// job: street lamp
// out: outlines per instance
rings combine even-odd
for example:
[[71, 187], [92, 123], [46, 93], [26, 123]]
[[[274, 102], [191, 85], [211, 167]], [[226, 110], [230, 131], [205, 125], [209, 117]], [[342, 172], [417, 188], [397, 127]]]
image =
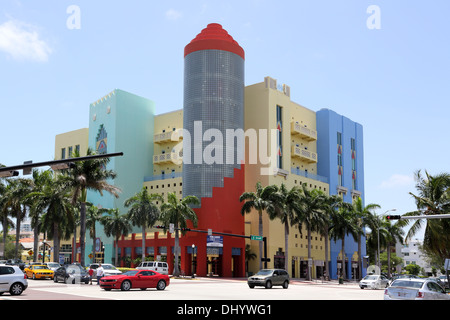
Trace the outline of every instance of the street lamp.
[[[378, 222], [377, 234], [378, 250], [378, 266], [380, 269], [381, 271], [380, 256], [380, 238], [379, 234], [380, 226]], [[392, 209], [388, 210], [382, 214], [382, 216], [386, 215], [388, 212], [392, 212], [398, 210], [394, 208], [395, 209]]]

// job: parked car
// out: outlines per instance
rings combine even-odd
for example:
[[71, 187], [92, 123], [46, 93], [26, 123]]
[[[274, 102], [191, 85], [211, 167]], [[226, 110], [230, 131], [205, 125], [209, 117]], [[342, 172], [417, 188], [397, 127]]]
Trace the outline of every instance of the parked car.
[[64, 265], [57, 269], [54, 274], [54, 282], [58, 282], [61, 281], [65, 283], [71, 283], [73, 284], [83, 282], [88, 285], [89, 281], [89, 275], [83, 267], [78, 264], [72, 264], [68, 265]]
[[[101, 264], [104, 270], [104, 276], [117, 275], [121, 274], [123, 273], [114, 266], [115, 265], [109, 264], [103, 264], [103, 263]], [[90, 264], [89, 268], [91, 268], [95, 270], [97, 269], [99, 265], [98, 263], [93, 263], [95, 264]], [[94, 272], [93, 277], [95, 280], [96, 278], [96, 272]]]
[[17, 266], [23, 271], [25, 267], [25, 263], [22, 260], [18, 259], [8, 259], [6, 263], [4, 264], [9, 265], [15, 265]]
[[62, 266], [59, 263], [55, 262], [45, 262], [44, 265], [45, 265], [49, 268], [48, 269], [55, 271]]
[[100, 278], [100, 287], [108, 291], [114, 289], [119, 289], [123, 291], [127, 291], [131, 289], [138, 288], [142, 290], [149, 288], [155, 288], [158, 290], [164, 290], [168, 286], [170, 282], [170, 278], [166, 275], [161, 274], [157, 272], [150, 270], [131, 270], [122, 274], [104, 277]]
[[0, 265], [0, 295], [8, 291], [12, 295], [19, 295], [23, 293], [27, 289], [28, 285], [27, 281], [26, 276], [23, 272], [18, 266], [4, 265]]
[[152, 270], [162, 274], [168, 275], [168, 265], [166, 262], [150, 261], [144, 261], [146, 262], [141, 262], [136, 269], [141, 270]]
[[447, 276], [446, 275], [443, 275], [439, 276], [440, 281], [444, 284], [444, 288], [450, 288]]
[[44, 279], [48, 278], [49, 279], [53, 279], [54, 275], [54, 271], [49, 269], [46, 265], [32, 265], [24, 269], [24, 273], [26, 274], [27, 278], [32, 278], [33, 280], [40, 279]]
[[413, 278], [409, 279], [403, 278], [405, 279], [398, 279], [393, 282], [390, 287], [385, 290], [384, 295], [384, 300], [450, 300], [450, 295], [446, 293], [444, 289], [434, 280], [430, 279], [415, 279]]
[[389, 279], [382, 275], [366, 275], [359, 283], [359, 285], [361, 289], [367, 288], [374, 289], [381, 289], [385, 288], [389, 286]]
[[272, 288], [272, 286], [276, 285], [280, 285], [284, 288], [287, 289], [289, 285], [289, 274], [285, 270], [281, 269], [263, 269], [248, 278], [248, 287], [253, 288], [256, 286], [263, 286], [268, 289]]

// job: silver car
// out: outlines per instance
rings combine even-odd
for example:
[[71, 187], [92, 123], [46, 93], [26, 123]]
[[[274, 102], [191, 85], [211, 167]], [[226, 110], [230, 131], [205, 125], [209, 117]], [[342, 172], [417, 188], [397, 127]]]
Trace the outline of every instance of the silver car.
[[375, 289], [381, 289], [385, 288], [389, 286], [389, 280], [385, 277], [382, 275], [368, 275], [362, 279], [359, 283], [360, 288], [362, 289], [366, 288]]
[[27, 281], [26, 276], [23, 272], [18, 266], [4, 265], [0, 265], [0, 294], [1, 296], [4, 292], [8, 292], [12, 295], [20, 295], [23, 291], [27, 289], [28, 285]]
[[248, 278], [248, 287], [253, 288], [256, 286], [263, 286], [268, 289], [272, 288], [272, 286], [277, 285], [281, 285], [285, 289], [287, 289], [289, 285], [289, 274], [285, 270], [281, 269], [263, 269], [254, 275]]
[[384, 300], [450, 300], [450, 295], [446, 293], [444, 289], [435, 281], [430, 279], [397, 279], [392, 283], [390, 287], [385, 290], [384, 295]]

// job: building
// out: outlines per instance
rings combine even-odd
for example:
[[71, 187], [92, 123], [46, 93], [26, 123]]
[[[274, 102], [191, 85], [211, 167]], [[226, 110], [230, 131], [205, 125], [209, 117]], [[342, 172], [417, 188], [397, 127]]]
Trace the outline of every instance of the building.
[[[318, 163], [318, 173], [329, 178], [329, 195], [338, 195], [342, 197], [345, 202], [351, 203], [360, 196], [364, 204], [364, 172], [363, 127], [359, 124], [329, 109], [322, 109], [317, 112], [318, 147], [318, 152], [320, 156]], [[351, 277], [358, 280], [357, 263], [358, 259], [357, 250], [357, 244], [350, 235], [345, 238], [345, 266], [347, 275], [354, 275]], [[331, 262], [330, 271], [331, 277], [335, 278], [341, 273], [340, 269], [342, 266], [341, 240], [335, 242], [331, 241]], [[362, 257], [366, 255], [365, 245], [362, 248]], [[360, 241], [365, 244], [365, 237]], [[362, 276], [365, 276], [364, 269]]]
[[[329, 110], [313, 111], [291, 100], [291, 88], [270, 77], [250, 86], [244, 86], [244, 72], [245, 54], [243, 49], [219, 24], [210, 24], [185, 47], [185, 84], [183, 109], [156, 115], [153, 101], [117, 89], [90, 105], [88, 137], [88, 146], [100, 153], [124, 152], [124, 157], [112, 158], [107, 168], [116, 171], [118, 175], [113, 183], [124, 191], [118, 200], [107, 194], [88, 193], [88, 201], [105, 208], [118, 208], [122, 214], [127, 212], [122, 203], [144, 187], [151, 193], [157, 193], [166, 198], [169, 192], [174, 192], [180, 199], [184, 196], [196, 195], [202, 204], [194, 209], [198, 218], [198, 229], [206, 233], [189, 232], [180, 239], [180, 248], [174, 248], [174, 235], [159, 229], [148, 228], [143, 236], [138, 227], [130, 235], [119, 240], [119, 255], [133, 260], [140, 257], [142, 237], [146, 237], [146, 256], [167, 261], [172, 271], [175, 249], [180, 252], [180, 269], [187, 274], [243, 277], [248, 272], [258, 272], [261, 257], [247, 262], [245, 258], [246, 244], [252, 252], [258, 254], [263, 242], [244, 238], [259, 234], [259, 214], [255, 211], [243, 216], [239, 197], [245, 191], [254, 191], [258, 181], [263, 185], [284, 184], [289, 188], [306, 184], [308, 188], [320, 190], [326, 194], [340, 194], [350, 203], [354, 197], [363, 196], [364, 179], [362, 129], [360, 125]], [[325, 239], [318, 233], [311, 234], [311, 259], [308, 259], [308, 242], [306, 229], [289, 228], [288, 255], [285, 249], [285, 227], [277, 220], [270, 220], [265, 213], [262, 217], [264, 236], [267, 240], [268, 267], [284, 267], [286, 263], [291, 277], [302, 278], [311, 273], [313, 278], [320, 278], [326, 269], [325, 260], [330, 260], [330, 275], [336, 279], [338, 262], [342, 257], [339, 243], [332, 244], [329, 252], [325, 252]], [[106, 237], [99, 226], [96, 237], [101, 249], [94, 259], [121, 264], [114, 261], [114, 240]], [[356, 274], [351, 262], [357, 259], [356, 243], [348, 238], [345, 254], [348, 260], [347, 267]], [[69, 134], [62, 134], [55, 148], [55, 155], [62, 155], [62, 148], [76, 147], [77, 143], [69, 140]], [[86, 134], [78, 134], [80, 150], [85, 148]], [[86, 256], [92, 251], [92, 239], [86, 237]], [[336, 140], [339, 132], [341, 137], [340, 143]]]

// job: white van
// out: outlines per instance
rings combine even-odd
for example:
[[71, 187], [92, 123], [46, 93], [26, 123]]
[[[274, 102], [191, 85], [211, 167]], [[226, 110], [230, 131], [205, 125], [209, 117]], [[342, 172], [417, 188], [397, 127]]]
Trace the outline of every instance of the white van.
[[166, 262], [148, 261], [144, 261], [146, 262], [141, 262], [136, 269], [143, 270], [150, 270], [155, 271], [162, 274], [168, 275], [168, 265]]

